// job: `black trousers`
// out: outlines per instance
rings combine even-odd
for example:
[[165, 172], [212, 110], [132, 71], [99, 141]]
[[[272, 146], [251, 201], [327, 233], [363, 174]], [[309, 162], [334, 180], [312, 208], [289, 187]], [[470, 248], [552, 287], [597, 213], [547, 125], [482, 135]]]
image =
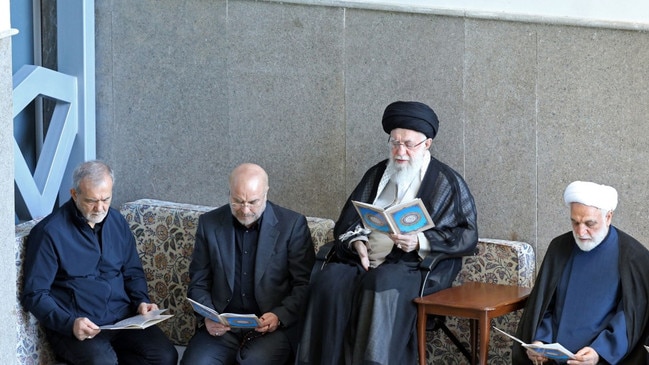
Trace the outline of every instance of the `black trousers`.
[[121, 330], [104, 330], [92, 338], [81, 341], [72, 336], [65, 336], [53, 331], [46, 330], [47, 338], [51, 345], [57, 358], [71, 365], [114, 365], [118, 364], [123, 365], [176, 365], [178, 360], [178, 353], [171, 342], [158, 326], [152, 326], [142, 330], [137, 329]]

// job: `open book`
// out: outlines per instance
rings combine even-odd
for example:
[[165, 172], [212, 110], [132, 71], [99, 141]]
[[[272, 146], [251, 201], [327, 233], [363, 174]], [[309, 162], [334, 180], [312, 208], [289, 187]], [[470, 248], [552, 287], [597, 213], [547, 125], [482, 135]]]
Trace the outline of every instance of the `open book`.
[[559, 343], [541, 344], [526, 344], [521, 340], [505, 332], [494, 326], [493, 328], [499, 332], [519, 343], [525, 348], [533, 351], [547, 358], [561, 361], [565, 361], [570, 359], [574, 359], [575, 355], [560, 344]]
[[253, 314], [243, 314], [225, 313], [221, 314], [212, 309], [197, 302], [188, 297], [187, 299], [192, 306], [194, 311], [202, 316], [211, 320], [231, 327], [244, 328], [253, 328], [258, 327], [261, 323], [258, 317]]
[[386, 233], [404, 234], [423, 231], [435, 226], [428, 212], [421, 199], [417, 198], [413, 200], [395, 205], [385, 209], [374, 205], [356, 201], [352, 201], [366, 228]]
[[168, 309], [158, 309], [160, 310], [151, 311], [143, 315], [142, 314], [131, 317], [123, 320], [111, 325], [106, 325], [98, 327], [103, 330], [133, 329], [144, 329], [150, 326], [154, 325], [167, 319], [172, 317], [174, 315], [163, 315], [162, 313]]

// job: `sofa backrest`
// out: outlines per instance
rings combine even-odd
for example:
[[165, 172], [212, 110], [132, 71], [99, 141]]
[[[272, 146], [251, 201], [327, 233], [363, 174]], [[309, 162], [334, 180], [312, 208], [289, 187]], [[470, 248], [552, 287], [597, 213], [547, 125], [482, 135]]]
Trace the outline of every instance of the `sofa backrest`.
[[485, 238], [480, 238], [477, 247], [477, 252], [473, 255], [464, 257], [462, 268], [455, 280], [453, 285], [458, 285], [466, 281], [481, 282], [509, 285], [516, 285], [526, 287], [532, 287], [535, 279], [535, 265], [536, 261], [534, 252], [532, 246], [525, 242], [504, 240]]
[[[135, 236], [137, 248], [147, 279], [151, 300], [161, 308], [166, 308], [175, 316], [158, 324], [176, 345], [186, 345], [195, 331], [195, 315], [189, 304], [185, 299], [189, 282], [188, 270], [194, 245], [198, 219], [200, 215], [217, 207], [177, 203], [148, 199], [124, 203], [120, 209]], [[316, 249], [332, 238], [333, 221], [329, 219], [306, 217]]]

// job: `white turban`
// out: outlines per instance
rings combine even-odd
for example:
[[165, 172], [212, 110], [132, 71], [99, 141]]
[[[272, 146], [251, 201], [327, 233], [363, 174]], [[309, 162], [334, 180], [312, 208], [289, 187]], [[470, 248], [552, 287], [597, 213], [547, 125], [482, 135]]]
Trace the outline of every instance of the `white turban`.
[[591, 182], [576, 181], [569, 184], [565, 190], [564, 195], [564, 201], [566, 205], [570, 205], [573, 202], [595, 207], [603, 210], [606, 212], [615, 210], [618, 202], [618, 195], [616, 190], [612, 187]]

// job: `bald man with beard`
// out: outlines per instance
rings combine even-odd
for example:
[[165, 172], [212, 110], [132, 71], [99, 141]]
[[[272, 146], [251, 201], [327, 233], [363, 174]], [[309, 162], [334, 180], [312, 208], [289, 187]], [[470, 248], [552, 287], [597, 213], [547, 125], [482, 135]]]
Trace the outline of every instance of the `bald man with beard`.
[[315, 259], [315, 252], [306, 219], [303, 215], [277, 205], [267, 199], [269, 189], [268, 174], [257, 164], [246, 163], [236, 167], [231, 173], [229, 181], [229, 204], [203, 214], [199, 219], [194, 250], [189, 268], [190, 280], [187, 296], [192, 299], [221, 313], [256, 314], [262, 322], [255, 328], [237, 328], [213, 321], [208, 318], [199, 317], [199, 328], [191, 339], [180, 364], [191, 365], [201, 364], [242, 365], [277, 365], [286, 364], [295, 352], [299, 338], [300, 318], [306, 300], [310, 275]]

